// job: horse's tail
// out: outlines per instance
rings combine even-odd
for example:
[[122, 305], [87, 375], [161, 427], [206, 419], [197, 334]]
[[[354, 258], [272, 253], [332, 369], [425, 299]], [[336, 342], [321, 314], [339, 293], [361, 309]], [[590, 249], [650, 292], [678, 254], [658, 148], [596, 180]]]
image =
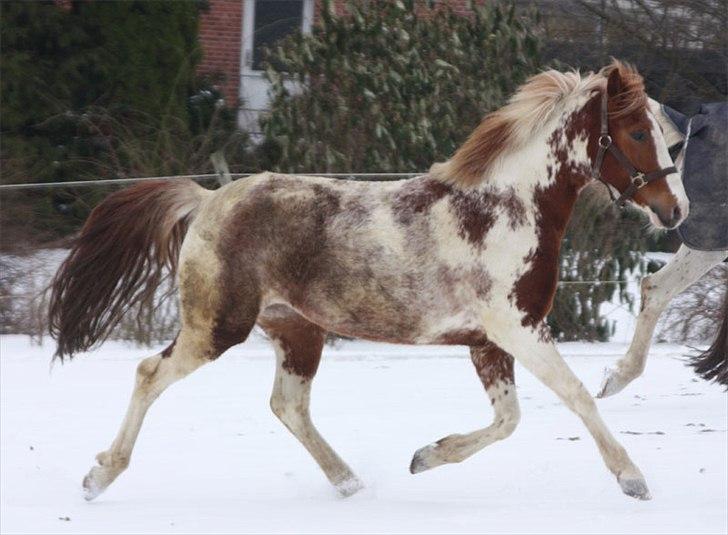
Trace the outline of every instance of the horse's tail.
[[727, 278], [726, 291], [719, 321], [720, 322], [718, 332], [715, 339], [710, 347], [705, 351], [690, 358], [690, 364], [698, 375], [707, 380], [713, 380], [720, 384], [728, 387], [728, 280]]
[[72, 356], [75, 352], [84, 351], [105, 340], [127, 311], [138, 305], [140, 311], [154, 303], [155, 291], [167, 273], [174, 277], [181, 245], [189, 225], [209, 191], [189, 180], [142, 183], [111, 194], [92, 211], [74, 243], [70, 252], [51, 282], [49, 308], [49, 332], [58, 341], [54, 357]]

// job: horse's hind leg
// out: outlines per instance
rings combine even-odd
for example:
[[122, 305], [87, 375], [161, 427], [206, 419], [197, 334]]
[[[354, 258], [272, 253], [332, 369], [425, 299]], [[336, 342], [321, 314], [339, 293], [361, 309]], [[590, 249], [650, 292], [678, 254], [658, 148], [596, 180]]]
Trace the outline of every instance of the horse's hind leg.
[[170, 385], [194, 371], [207, 361], [207, 347], [201, 346], [199, 334], [193, 330], [183, 329], [171, 346], [161, 353], [145, 359], [137, 367], [134, 391], [125, 417], [116, 437], [109, 449], [98, 454], [96, 458], [98, 464], [92, 468], [83, 481], [84, 493], [87, 500], [93, 499], [106, 489], [128, 466], [134, 445], [142, 425], [146, 412], [159, 395]]
[[660, 316], [672, 299], [723, 260], [728, 252], [702, 251], [693, 250], [682, 244], [678, 251], [668, 264], [655, 273], [644, 278], [641, 283], [642, 299], [641, 310], [637, 318], [635, 333], [626, 355], [617, 362], [615, 369], [607, 369], [603, 382], [597, 396], [601, 398], [610, 396], [619, 392], [643, 372], [655, 327]]
[[262, 312], [259, 323], [270, 338], [275, 349], [277, 360], [273, 391], [270, 402], [271, 408], [274, 413], [309, 452], [341, 495], [350, 496], [362, 488], [361, 483], [351, 470], [322, 437], [312, 422], [309, 410], [311, 385], [319, 363], [326, 333], [323, 329], [305, 319], [289, 308], [279, 305]]
[[147, 410], [165, 389], [206, 363], [216, 358], [230, 347], [245, 340], [255, 324], [259, 309], [259, 292], [253, 278], [239, 280], [247, 287], [234, 292], [227, 288], [221, 289], [218, 279], [214, 275], [219, 269], [211, 256], [198, 255], [180, 265], [180, 295], [182, 327], [175, 341], [163, 352], [143, 360], [137, 368], [135, 386], [127, 413], [115, 439], [109, 449], [97, 455], [98, 465], [93, 467], [83, 481], [86, 499], [93, 499], [106, 489], [127, 467]]
[[491, 401], [494, 412], [494, 419], [491, 425], [483, 429], [463, 435], [453, 434], [418, 450], [414, 455], [410, 467], [410, 472], [415, 474], [443, 464], [460, 462], [496, 441], [504, 439], [512, 434], [521, 418], [514, 381], [514, 358], [494, 344], [490, 342], [482, 346], [470, 347], [471, 359]]

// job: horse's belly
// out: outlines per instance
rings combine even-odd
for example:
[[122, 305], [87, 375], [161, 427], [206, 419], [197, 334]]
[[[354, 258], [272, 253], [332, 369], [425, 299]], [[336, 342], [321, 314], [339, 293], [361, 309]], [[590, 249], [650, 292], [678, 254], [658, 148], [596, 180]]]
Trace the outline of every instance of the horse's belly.
[[480, 345], [486, 342], [485, 331], [476, 311], [478, 307], [465, 307], [465, 312], [456, 312], [443, 310], [436, 306], [425, 307], [420, 303], [407, 304], [389, 301], [383, 304], [380, 299], [378, 303], [364, 302], [345, 307], [339, 302], [327, 303], [327, 307], [320, 301], [296, 306], [292, 305], [300, 314], [329, 331], [343, 336], [383, 342], [407, 344]]

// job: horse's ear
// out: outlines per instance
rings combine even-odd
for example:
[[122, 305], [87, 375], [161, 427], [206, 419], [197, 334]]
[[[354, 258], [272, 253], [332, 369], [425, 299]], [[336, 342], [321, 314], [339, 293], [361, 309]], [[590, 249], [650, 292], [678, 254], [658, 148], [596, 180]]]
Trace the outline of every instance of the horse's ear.
[[622, 79], [621, 70], [619, 65], [615, 65], [610, 71], [608, 76], [607, 87], [607, 93], [610, 97], [618, 95], [622, 90]]

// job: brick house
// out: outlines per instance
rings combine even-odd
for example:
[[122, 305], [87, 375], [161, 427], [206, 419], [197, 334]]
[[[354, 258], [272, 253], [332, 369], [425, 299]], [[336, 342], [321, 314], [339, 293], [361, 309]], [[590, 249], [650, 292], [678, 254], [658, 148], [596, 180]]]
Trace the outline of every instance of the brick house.
[[[199, 68], [200, 74], [209, 74], [219, 80], [219, 85], [228, 106], [238, 106], [238, 121], [240, 125], [254, 131], [257, 127], [257, 115], [267, 107], [267, 86], [261, 68], [261, 49], [291, 32], [296, 31], [310, 32], [320, 15], [323, 0], [209, 0], [209, 9], [202, 13], [200, 25], [200, 40], [203, 51], [203, 58]], [[467, 13], [468, 0], [420, 0], [432, 4], [448, 4], [456, 11]], [[345, 0], [333, 0], [336, 11], [343, 12], [346, 4]]]

